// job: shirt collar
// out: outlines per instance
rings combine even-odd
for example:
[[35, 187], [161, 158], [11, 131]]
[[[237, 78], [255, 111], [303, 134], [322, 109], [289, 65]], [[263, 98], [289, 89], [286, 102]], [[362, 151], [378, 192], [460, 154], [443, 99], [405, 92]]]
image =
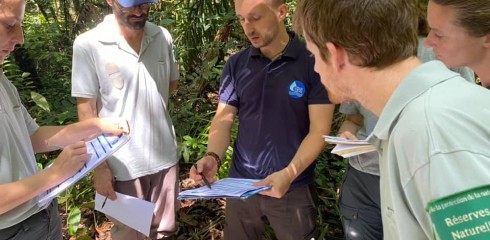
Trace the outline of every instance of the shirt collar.
[[447, 69], [447, 67], [441, 62], [436, 60], [428, 62], [417, 67], [401, 82], [392, 95], [385, 106], [373, 131], [373, 135], [377, 138], [383, 140], [388, 139], [390, 133], [394, 124], [395, 124], [398, 117], [405, 107], [412, 101], [432, 87], [440, 83], [455, 77], [459, 75], [458, 74]]

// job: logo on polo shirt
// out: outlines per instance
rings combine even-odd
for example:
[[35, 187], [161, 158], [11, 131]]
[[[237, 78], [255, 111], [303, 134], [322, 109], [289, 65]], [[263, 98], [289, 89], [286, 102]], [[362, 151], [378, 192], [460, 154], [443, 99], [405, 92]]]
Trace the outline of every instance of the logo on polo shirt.
[[293, 81], [289, 87], [289, 95], [293, 98], [297, 99], [303, 97], [306, 91], [305, 85], [299, 80], [295, 80], [294, 83]]

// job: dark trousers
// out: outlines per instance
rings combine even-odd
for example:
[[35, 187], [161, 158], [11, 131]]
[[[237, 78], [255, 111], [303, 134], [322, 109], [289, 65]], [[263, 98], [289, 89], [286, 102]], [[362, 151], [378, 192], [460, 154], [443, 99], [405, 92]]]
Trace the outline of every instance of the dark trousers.
[[380, 195], [379, 176], [374, 175], [362, 172], [348, 165], [341, 188], [340, 205], [343, 222], [344, 233], [347, 240], [379, 240], [383, 239], [383, 232], [380, 205]]
[[260, 240], [265, 230], [265, 222], [268, 221], [273, 229], [277, 239], [286, 240], [316, 239], [318, 235], [318, 229], [316, 225], [317, 211], [315, 202], [316, 194], [309, 186], [301, 186], [289, 192], [280, 199], [259, 195], [255, 195], [245, 199], [227, 199], [225, 212], [226, 216], [226, 224], [224, 234], [224, 240]]
[[5, 229], [0, 229], [0, 240], [62, 240], [61, 223], [56, 200], [53, 200], [49, 206], [45, 209], [35, 214], [23, 221], [15, 225]]

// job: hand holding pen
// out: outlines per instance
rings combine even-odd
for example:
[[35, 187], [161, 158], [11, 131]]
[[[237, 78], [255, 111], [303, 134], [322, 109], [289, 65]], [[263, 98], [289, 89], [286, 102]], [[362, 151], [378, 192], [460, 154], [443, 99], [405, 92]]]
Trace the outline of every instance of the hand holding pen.
[[[53, 144], [49, 145], [51, 147], [55, 147], [59, 149], [60, 150], [64, 150], [64, 146]], [[85, 169], [87, 166], [85, 161], [84, 166]], [[81, 170], [82, 169], [78, 170], [81, 171]]]
[[51, 171], [55, 171], [59, 172], [62, 177], [62, 181], [72, 176], [83, 167], [84, 167], [89, 159], [85, 143], [86, 142], [80, 141], [73, 144], [64, 147], [61, 153], [57, 157], [52, 165], [48, 168]]
[[109, 199], [113, 201], [117, 199], [117, 196], [115, 191], [114, 186], [116, 182], [116, 176], [113, 175], [111, 170], [108, 165], [105, 161], [95, 168], [95, 169], [93, 177], [94, 181], [94, 186], [97, 193], [103, 196], [105, 196], [104, 200], [102, 204], [102, 208], [106, 205], [107, 199]]
[[210, 189], [212, 189], [211, 186], [211, 185], [202, 172], [198, 172], [197, 164], [195, 162], [193, 166], [195, 168], [197, 173], [200, 175], [206, 186]]

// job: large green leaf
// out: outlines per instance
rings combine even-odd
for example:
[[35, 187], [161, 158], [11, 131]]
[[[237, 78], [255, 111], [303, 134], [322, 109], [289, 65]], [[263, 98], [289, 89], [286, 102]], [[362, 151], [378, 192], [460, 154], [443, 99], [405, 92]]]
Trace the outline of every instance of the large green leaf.
[[31, 92], [31, 97], [36, 104], [38, 106], [42, 109], [47, 112], [50, 112], [50, 108], [48, 103], [45, 97], [42, 95], [36, 92]]
[[75, 206], [72, 206], [70, 209], [68, 216], [67, 223], [68, 221], [68, 227], [70, 234], [71, 235], [75, 235], [78, 229], [79, 224], [81, 220], [81, 213], [79, 208]]

